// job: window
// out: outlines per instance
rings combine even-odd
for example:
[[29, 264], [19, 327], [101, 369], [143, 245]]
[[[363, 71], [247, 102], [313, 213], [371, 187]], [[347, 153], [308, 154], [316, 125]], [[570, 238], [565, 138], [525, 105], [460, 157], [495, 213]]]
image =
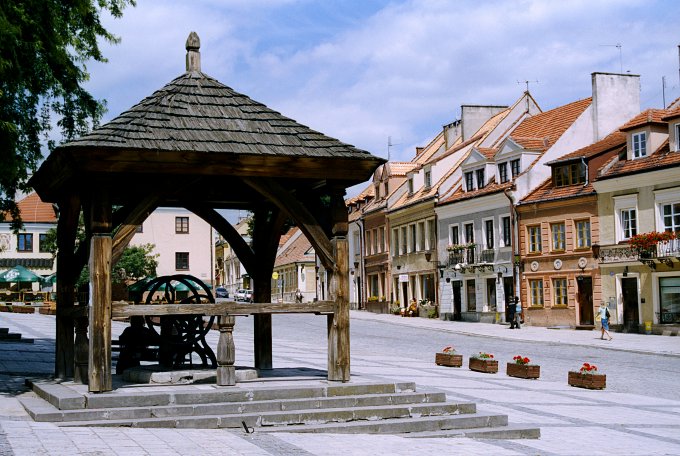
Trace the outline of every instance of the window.
[[475, 282], [477, 282], [474, 279], [465, 281], [466, 285], [466, 290], [467, 310], [470, 312], [476, 312], [476, 291]]
[[581, 220], [576, 222], [576, 244], [578, 249], [585, 248], [589, 248], [591, 245], [590, 224], [590, 220]]
[[408, 191], [409, 195], [413, 194], [414, 190], [414, 186], [413, 177], [410, 177], [408, 180]]
[[189, 232], [189, 217], [176, 217], [175, 220], [175, 228], [176, 234], [188, 234]]
[[421, 251], [426, 250], [426, 241], [425, 222], [419, 222], [417, 226], [418, 237], [418, 241], [416, 250]]
[[22, 252], [33, 252], [33, 234], [29, 233], [19, 233], [17, 241], [17, 251]]
[[503, 243], [505, 247], [511, 247], [512, 240], [511, 235], [511, 220], [509, 216], [504, 216], [506, 217], [502, 217], [502, 227]]
[[47, 244], [47, 234], [42, 233], [44, 234], [39, 234], [39, 252], [44, 253], [49, 253], [49, 252]]
[[532, 226], [528, 227], [529, 247], [529, 253], [539, 253], [542, 251], [541, 234], [541, 229], [539, 225], [535, 225], [537, 226]]
[[378, 232], [379, 236], [378, 241], [378, 252], [381, 253], [385, 252], [385, 227], [380, 227]]
[[371, 255], [372, 244], [371, 237], [372, 239], [372, 234], [371, 230], [367, 230], [365, 234], [365, 255], [367, 256]]
[[494, 231], [493, 220], [486, 220], [484, 221], [485, 227], [485, 235], [486, 249], [493, 249], [494, 247]]
[[459, 228], [458, 224], [450, 227], [450, 244], [455, 245], [461, 244], [460, 243]]
[[632, 208], [622, 209], [620, 212], [620, 223], [622, 234], [624, 240], [628, 239], [637, 234], [636, 209]]
[[541, 278], [536, 280], [529, 280], [530, 300], [530, 306], [543, 306], [543, 282]]
[[680, 151], [680, 123], [676, 124], [675, 125], [675, 137], [676, 151]]
[[508, 182], [509, 178], [508, 177], [508, 171], [507, 162], [503, 162], [498, 165], [498, 166], [500, 181], [502, 183]]
[[137, 226], [135, 230], [135, 233], [143, 233], [143, 224], [141, 224]]
[[510, 162], [512, 178], [514, 179], [520, 172], [520, 159], [510, 160]]
[[662, 204], [662, 214], [664, 231], [676, 232], [680, 232], [680, 203]]
[[553, 286], [554, 300], [553, 305], [560, 306], [565, 306], [568, 304], [567, 297], [567, 278], [558, 278], [553, 280]]
[[479, 189], [483, 188], [485, 185], [485, 172], [484, 168], [480, 168], [482, 169], [478, 169], [474, 172], [476, 173], [477, 187]]
[[388, 192], [389, 186], [387, 180], [384, 184], [383, 193], [385, 197], [387, 197], [389, 193]]
[[408, 227], [404, 226], [400, 228], [400, 233], [401, 239], [400, 237], [401, 245], [401, 253], [402, 255], [407, 253], [407, 228]]
[[584, 164], [580, 162], [561, 166], [557, 166], [553, 168], [553, 180], [555, 187], [561, 187], [585, 183], [586, 168]]
[[400, 249], [399, 230], [397, 229], [393, 229], [392, 232], [392, 241], [391, 239], [392, 247], [392, 256], [395, 257], [399, 255]]
[[468, 243], [474, 243], [474, 227], [473, 223], [468, 223], [464, 225], [465, 233], [465, 242]]
[[680, 317], [680, 277], [666, 277], [662, 278], [659, 278], [660, 306], [660, 323], [671, 323], [678, 320]]
[[632, 134], [632, 145], [633, 159], [641, 158], [647, 156], [646, 147], [646, 135], [645, 131], [640, 133]]
[[417, 225], [413, 224], [409, 226], [409, 252], [413, 252], [416, 251], [416, 239], [417, 241], [416, 233], [416, 226]]
[[425, 188], [430, 188], [431, 186], [431, 171], [425, 171], [424, 176], [424, 184]]
[[559, 223], [557, 224], [551, 224], [552, 238], [552, 247], [553, 251], [565, 251], [565, 223]]
[[465, 173], [466, 191], [473, 191], [474, 189], [474, 177], [473, 172], [470, 171]]
[[378, 200], [380, 199], [380, 185], [378, 184], [377, 183], [374, 187], [375, 195], [375, 199]]
[[175, 269], [178, 270], [189, 270], [189, 252], [176, 252], [175, 255]]
[[429, 245], [425, 245], [427, 250], [432, 250], [435, 248], [437, 241], [436, 225], [434, 219], [427, 220], [427, 225], [428, 239]]

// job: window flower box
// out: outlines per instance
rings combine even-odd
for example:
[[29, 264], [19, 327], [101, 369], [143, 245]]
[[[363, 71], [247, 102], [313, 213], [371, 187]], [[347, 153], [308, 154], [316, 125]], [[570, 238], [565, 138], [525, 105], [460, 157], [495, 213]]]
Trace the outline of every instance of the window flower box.
[[485, 353], [480, 353], [477, 355], [471, 356], [469, 359], [469, 370], [485, 373], [498, 373], [498, 360], [493, 359], [493, 355]]

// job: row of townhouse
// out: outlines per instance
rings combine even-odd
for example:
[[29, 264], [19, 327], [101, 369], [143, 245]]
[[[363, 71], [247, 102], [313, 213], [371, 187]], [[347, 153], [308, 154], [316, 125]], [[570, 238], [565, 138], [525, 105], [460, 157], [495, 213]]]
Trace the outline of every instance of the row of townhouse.
[[461, 119], [445, 127], [410, 163], [387, 163], [377, 170], [366, 192], [348, 201], [350, 224], [350, 247], [355, 266], [350, 271], [351, 300], [356, 307], [370, 308], [378, 303], [383, 311], [398, 304], [403, 307], [412, 299], [437, 303], [440, 318], [471, 321], [503, 321], [509, 302], [521, 301], [525, 320], [536, 325], [593, 325], [594, 307], [605, 301], [614, 313], [614, 322], [635, 331], [642, 322], [665, 323], [678, 319], [678, 263], [671, 259], [676, 244], [663, 247], [671, 252], [660, 260], [639, 258], [626, 242], [636, 233], [655, 231], [677, 232], [680, 214], [676, 214], [680, 179], [675, 164], [678, 133], [673, 109], [640, 112], [639, 75], [592, 73], [592, 97], [543, 112], [527, 92], [513, 106], [463, 106]]

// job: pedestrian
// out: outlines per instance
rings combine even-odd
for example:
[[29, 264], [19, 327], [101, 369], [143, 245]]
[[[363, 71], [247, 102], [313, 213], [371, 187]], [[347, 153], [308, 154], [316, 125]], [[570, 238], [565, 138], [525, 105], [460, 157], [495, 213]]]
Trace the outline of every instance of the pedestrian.
[[296, 303], [302, 303], [303, 297], [303, 295], [300, 289], [297, 289], [295, 296], [295, 299]]
[[508, 304], [508, 320], [510, 323], [510, 327], [507, 329], [514, 329], [516, 324], [515, 320], [516, 304], [514, 299], [511, 299], [509, 303]]
[[519, 299], [519, 297], [515, 296], [515, 320], [516, 328], [520, 330], [520, 324], [522, 312], [522, 308], [521, 303]]
[[130, 319], [130, 324], [119, 337], [120, 347], [120, 352], [116, 367], [116, 374], [122, 374], [126, 368], [140, 366], [140, 361], [148, 352], [149, 346], [158, 344], [159, 340], [158, 335], [152, 330], [145, 326], [145, 319], [141, 316], [132, 316]]
[[600, 320], [601, 324], [601, 339], [604, 340], [605, 333], [610, 341], [613, 339], [609, 332], [609, 327], [610, 313], [605, 303], [602, 301], [600, 307], [598, 311], [598, 316]]

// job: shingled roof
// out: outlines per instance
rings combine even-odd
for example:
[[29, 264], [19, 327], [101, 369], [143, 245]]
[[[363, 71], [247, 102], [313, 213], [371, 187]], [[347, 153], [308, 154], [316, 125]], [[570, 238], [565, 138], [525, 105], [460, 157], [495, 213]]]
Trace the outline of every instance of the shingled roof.
[[[219, 82], [201, 71], [198, 35], [192, 32], [187, 41], [187, 71], [122, 114], [88, 134], [57, 148], [48, 158], [31, 182], [37, 188], [48, 184], [53, 187], [60, 185], [54, 178], [55, 173], [60, 173], [62, 182], [80, 174], [102, 173], [143, 173], [152, 170], [154, 174], [232, 176], [254, 176], [334, 180], [350, 186], [367, 180], [375, 168], [385, 161], [365, 151], [322, 134], [283, 115]], [[51, 200], [48, 189], [40, 188], [38, 193]]]

